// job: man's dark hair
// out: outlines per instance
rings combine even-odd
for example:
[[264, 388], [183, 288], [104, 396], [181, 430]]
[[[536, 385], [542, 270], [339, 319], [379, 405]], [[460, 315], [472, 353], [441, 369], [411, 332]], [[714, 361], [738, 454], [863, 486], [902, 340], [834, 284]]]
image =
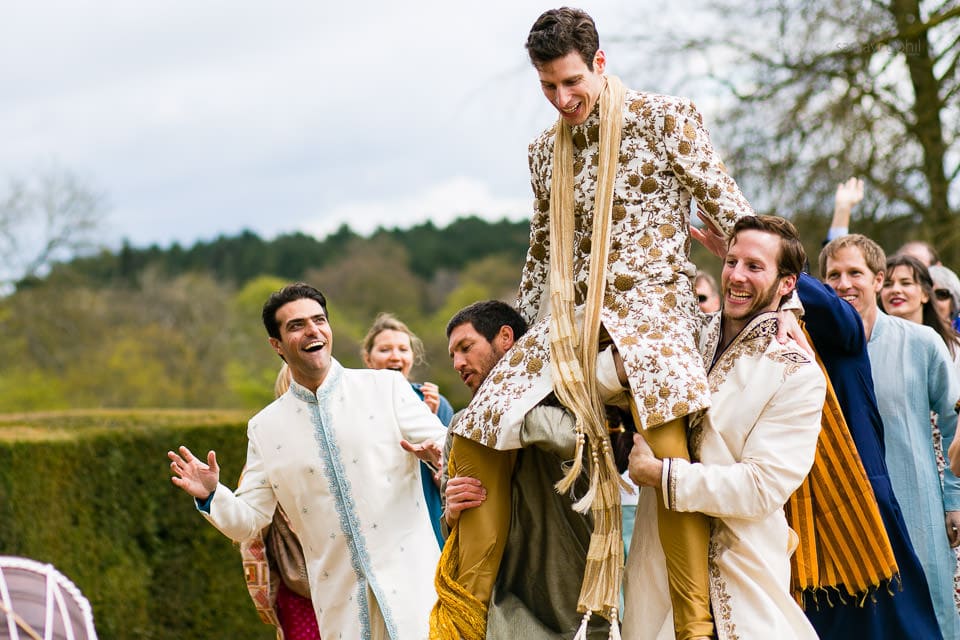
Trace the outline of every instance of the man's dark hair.
[[532, 64], [538, 68], [545, 64], [574, 52], [578, 53], [590, 71], [593, 71], [594, 58], [599, 48], [599, 36], [593, 19], [582, 10], [566, 7], [545, 11], [536, 21], [532, 27], [525, 45]]
[[488, 300], [474, 303], [460, 310], [451, 318], [446, 327], [446, 335], [448, 339], [453, 330], [462, 325], [468, 323], [472, 324], [475, 330], [486, 338], [488, 342], [492, 341], [502, 326], [507, 325], [513, 330], [514, 340], [519, 339], [527, 330], [527, 323], [519, 313], [511, 306], [499, 300]]
[[774, 234], [780, 237], [780, 249], [777, 261], [778, 275], [782, 277], [789, 275], [798, 276], [803, 270], [806, 263], [806, 254], [796, 227], [789, 221], [782, 217], [770, 215], [746, 216], [738, 219], [733, 228], [728, 245], [733, 243], [738, 233], [747, 230], [756, 230]]
[[263, 306], [262, 313], [263, 324], [269, 336], [276, 339], [280, 339], [280, 331], [276, 316], [277, 311], [286, 304], [301, 299], [312, 299], [319, 303], [325, 315], [329, 316], [324, 295], [317, 289], [306, 283], [299, 282], [287, 286], [271, 294]]

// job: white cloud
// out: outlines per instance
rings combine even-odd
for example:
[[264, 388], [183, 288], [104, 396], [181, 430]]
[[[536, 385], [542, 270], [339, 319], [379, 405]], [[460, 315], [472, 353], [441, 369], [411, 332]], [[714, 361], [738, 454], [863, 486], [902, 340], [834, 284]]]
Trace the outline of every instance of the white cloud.
[[377, 200], [357, 200], [338, 206], [303, 224], [304, 230], [321, 238], [334, 231], [343, 224], [349, 225], [352, 230], [362, 234], [370, 234], [379, 227], [389, 228], [398, 227], [403, 228], [429, 221], [442, 228], [460, 216], [476, 215], [489, 220], [509, 219], [517, 220], [529, 217], [532, 198], [504, 198], [494, 194], [488, 185], [476, 179], [463, 176], [457, 176], [443, 182], [428, 187], [421, 191], [396, 198]]
[[[288, 0], [271, 4], [241, 0], [138, 2], [38, 0], [9, 3], [0, 20], [0, 59], [16, 62], [0, 67], [0, 179], [25, 174], [40, 161], [54, 159], [67, 168], [92, 177], [113, 205], [107, 244], [126, 238], [136, 245], [185, 243], [249, 229], [266, 236], [302, 228], [321, 233], [345, 222], [360, 231], [432, 220], [440, 226], [462, 213], [525, 216], [529, 213], [526, 144], [556, 116], [542, 97], [522, 47], [528, 28], [546, 6], [539, 0], [490, 0], [486, 3]], [[596, 17], [602, 36], [616, 31], [639, 11], [630, 0], [585, 0], [579, 4]], [[607, 52], [629, 50], [629, 45], [613, 44]]]

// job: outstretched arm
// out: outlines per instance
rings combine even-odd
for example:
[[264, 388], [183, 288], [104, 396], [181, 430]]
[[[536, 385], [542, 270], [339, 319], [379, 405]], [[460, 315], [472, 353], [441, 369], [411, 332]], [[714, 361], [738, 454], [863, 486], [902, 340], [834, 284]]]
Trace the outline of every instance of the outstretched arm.
[[171, 470], [175, 475], [171, 479], [174, 485], [178, 486], [193, 497], [204, 500], [217, 489], [219, 481], [219, 467], [216, 461], [216, 454], [212, 450], [208, 452], [206, 463], [194, 456], [186, 446], [179, 446], [179, 454], [169, 450], [167, 456], [171, 461]]
[[666, 104], [661, 131], [664, 151], [676, 178], [689, 192], [707, 217], [727, 236], [738, 218], [754, 213], [739, 187], [728, 173], [719, 156], [714, 149], [701, 115], [691, 101], [683, 99]]
[[862, 179], [851, 177], [845, 182], [839, 184], [836, 191], [834, 212], [827, 240], [831, 240], [848, 233], [852, 209], [863, 199], [864, 191], [864, 184]]
[[412, 453], [422, 460], [432, 464], [439, 464], [439, 459], [446, 434], [446, 429], [426, 403], [420, 400], [410, 384], [401, 376], [393, 376], [391, 380], [391, 391], [393, 410], [400, 432], [401, 437], [407, 444], [401, 444], [405, 450]]
[[442, 451], [441, 447], [437, 443], [430, 440], [423, 441], [415, 444], [405, 440], [401, 440], [400, 443], [401, 448], [412, 454], [420, 460], [438, 470], [441, 463]]

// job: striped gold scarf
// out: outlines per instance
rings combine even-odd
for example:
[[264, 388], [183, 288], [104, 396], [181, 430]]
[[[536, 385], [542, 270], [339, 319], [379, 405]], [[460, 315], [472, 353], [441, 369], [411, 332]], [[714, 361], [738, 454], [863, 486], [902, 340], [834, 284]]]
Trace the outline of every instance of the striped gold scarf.
[[554, 391], [560, 402], [575, 415], [578, 438], [573, 464], [556, 488], [561, 494], [569, 491], [582, 471], [584, 446], [588, 447], [589, 490], [574, 506], [579, 511], [592, 510], [595, 524], [588, 551], [585, 572], [577, 609], [584, 614], [584, 625], [594, 611], [611, 620], [611, 627], [617, 626], [619, 595], [623, 564], [619, 476], [610, 449], [603, 405], [598, 392], [595, 374], [608, 253], [614, 182], [618, 165], [622, 125], [622, 110], [625, 90], [617, 77], [607, 76], [599, 100], [600, 115], [598, 175], [594, 204], [590, 263], [582, 333], [578, 334], [574, 316], [573, 246], [574, 230], [573, 146], [570, 128], [560, 117], [556, 126], [550, 205], [550, 292], [551, 312], [550, 333], [551, 361]]
[[799, 534], [800, 544], [791, 559], [791, 589], [796, 600], [802, 605], [804, 590], [814, 594], [821, 589], [842, 587], [863, 602], [870, 590], [898, 575], [898, 567], [870, 484], [822, 361], [818, 354], [817, 361], [827, 380], [827, 390], [815, 460], [811, 472], [785, 505], [788, 524]]

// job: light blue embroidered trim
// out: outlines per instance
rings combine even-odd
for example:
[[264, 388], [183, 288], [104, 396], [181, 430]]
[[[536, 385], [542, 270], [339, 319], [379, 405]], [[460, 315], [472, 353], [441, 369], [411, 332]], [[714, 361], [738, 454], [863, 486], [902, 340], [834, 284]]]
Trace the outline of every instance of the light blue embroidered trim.
[[357, 513], [351, 485], [343, 465], [335, 432], [333, 428], [330, 403], [332, 394], [340, 387], [343, 368], [334, 360], [327, 378], [318, 390], [316, 405], [310, 405], [311, 416], [319, 449], [319, 453], [325, 467], [331, 494], [334, 499], [339, 518], [341, 529], [346, 537], [351, 557], [351, 565], [357, 579], [357, 597], [361, 627], [361, 638], [367, 640], [371, 639], [370, 618], [370, 604], [367, 599], [367, 584], [379, 602], [380, 609], [389, 637], [393, 640], [400, 640], [392, 612], [375, 577]]

